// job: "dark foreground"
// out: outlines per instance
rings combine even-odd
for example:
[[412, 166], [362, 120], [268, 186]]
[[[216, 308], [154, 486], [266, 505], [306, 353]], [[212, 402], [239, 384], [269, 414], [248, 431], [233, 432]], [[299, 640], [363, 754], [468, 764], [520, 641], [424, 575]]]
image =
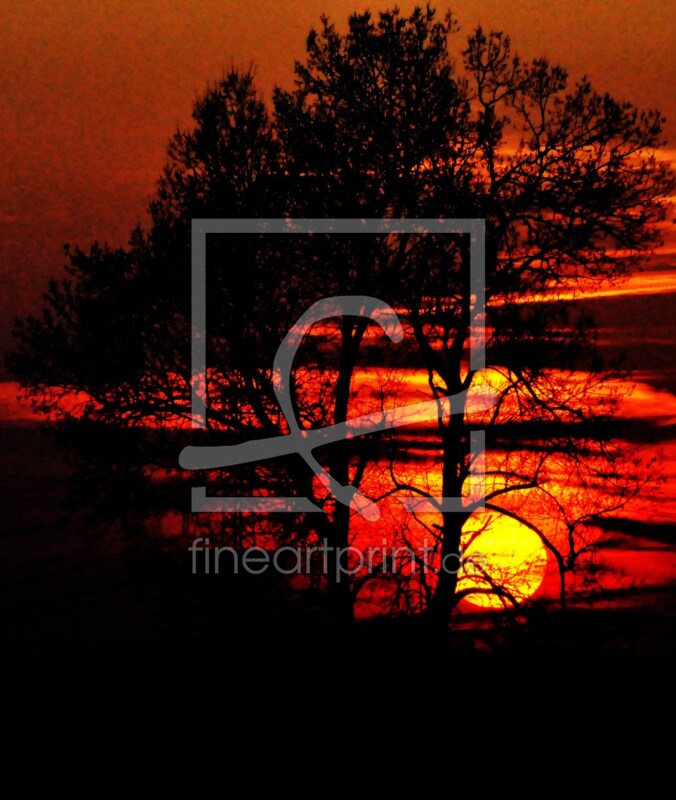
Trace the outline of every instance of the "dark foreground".
[[63, 691], [69, 688], [100, 691], [107, 687], [198, 687], [211, 682], [229, 686], [289, 687], [289, 681], [311, 680], [320, 692], [323, 678], [335, 670], [358, 681], [389, 679], [408, 681], [426, 674], [474, 674], [476, 670], [513, 666], [530, 673], [568, 666], [578, 675], [581, 667], [593, 677], [618, 667], [630, 669], [670, 667], [676, 662], [676, 604], [669, 586], [640, 590], [616, 603], [573, 609], [565, 614], [544, 610], [529, 623], [481, 629], [471, 623], [449, 632], [432, 631], [416, 620], [360, 622], [347, 632], [329, 630], [318, 613], [269, 592], [269, 587], [258, 583], [195, 585], [196, 576], [180, 574], [153, 549], [132, 547], [115, 536], [100, 538], [64, 509], [68, 472], [54, 443], [35, 426], [3, 426], [0, 431], [3, 520], [0, 542], [0, 565], [2, 678], [6, 687]]

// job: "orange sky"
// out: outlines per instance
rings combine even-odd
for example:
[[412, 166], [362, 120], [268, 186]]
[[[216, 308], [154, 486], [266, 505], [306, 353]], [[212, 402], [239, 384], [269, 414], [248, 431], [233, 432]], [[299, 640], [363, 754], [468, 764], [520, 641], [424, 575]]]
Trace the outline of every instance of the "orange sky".
[[[6, 347], [12, 314], [36, 310], [45, 279], [63, 264], [60, 245], [65, 242], [88, 244], [93, 238], [121, 245], [134, 224], [140, 219], [162, 165], [165, 146], [176, 125], [188, 121], [192, 102], [208, 82], [230, 65], [256, 64], [259, 84], [268, 98], [273, 83], [290, 84], [293, 59], [302, 55], [305, 36], [326, 9], [339, 22], [356, 9], [386, 7], [389, 3], [362, 3], [355, 0], [251, 0], [244, 4], [223, 0], [0, 0], [0, 169], [0, 268], [4, 290], [0, 298], [0, 352]], [[575, 76], [586, 70], [598, 87], [643, 106], [658, 106], [669, 118], [670, 146], [676, 137], [675, 61], [676, 35], [672, 3], [659, 0], [460, 0], [454, 3], [437, 3], [439, 10], [452, 7], [465, 32], [478, 23], [510, 32], [517, 49], [527, 57], [544, 54], [566, 65]], [[399, 6], [406, 11], [416, 3], [401, 1]]]

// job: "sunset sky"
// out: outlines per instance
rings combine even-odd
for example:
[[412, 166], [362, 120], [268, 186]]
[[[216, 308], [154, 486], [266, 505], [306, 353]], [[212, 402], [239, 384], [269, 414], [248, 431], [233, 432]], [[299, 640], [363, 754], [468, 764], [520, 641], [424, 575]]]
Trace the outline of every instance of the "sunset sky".
[[[268, 99], [274, 84], [291, 85], [293, 59], [302, 56], [306, 34], [325, 10], [342, 26], [350, 11], [386, 7], [388, 3], [363, 3], [353, 0], [289, 0], [285, 3], [256, 0], [241, 4], [226, 0], [29, 0], [19, 3], [0, 0], [3, 21], [0, 27], [0, 168], [0, 265], [4, 289], [0, 302], [0, 351], [7, 346], [12, 315], [37, 310], [44, 280], [62, 266], [61, 245], [66, 242], [88, 245], [94, 238], [122, 245], [134, 224], [141, 219], [164, 160], [165, 145], [177, 125], [187, 124], [195, 97], [227, 67], [255, 65], [260, 89]], [[676, 41], [673, 8], [669, 2], [630, 0], [458, 0], [450, 5], [438, 3], [438, 10], [453, 9], [465, 34], [477, 23], [510, 32], [516, 49], [526, 57], [544, 54], [568, 67], [574, 77], [588, 72], [597, 87], [642, 106], [657, 107], [671, 120], [666, 129], [673, 148], [676, 135], [676, 61], [673, 56]], [[416, 3], [399, 2], [405, 12]]]

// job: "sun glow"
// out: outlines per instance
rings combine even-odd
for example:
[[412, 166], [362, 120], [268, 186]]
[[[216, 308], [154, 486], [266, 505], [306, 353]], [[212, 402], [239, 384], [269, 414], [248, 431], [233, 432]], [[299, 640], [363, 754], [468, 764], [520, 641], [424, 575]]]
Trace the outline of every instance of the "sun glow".
[[[489, 512], [474, 515], [469, 521], [463, 535], [463, 568], [459, 576], [458, 590], [463, 591], [474, 588], [478, 590], [465, 598], [468, 603], [481, 608], [500, 608], [513, 605], [510, 595], [518, 602], [533, 596], [542, 584], [547, 566], [547, 552], [539, 536], [527, 526], [508, 516]], [[504, 593], [499, 594], [494, 591], [495, 586], [500, 586]]]

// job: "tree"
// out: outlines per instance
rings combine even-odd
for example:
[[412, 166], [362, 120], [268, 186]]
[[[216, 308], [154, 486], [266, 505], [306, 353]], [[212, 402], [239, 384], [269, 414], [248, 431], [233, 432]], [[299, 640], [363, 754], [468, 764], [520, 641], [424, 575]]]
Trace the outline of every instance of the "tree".
[[[19, 344], [8, 364], [41, 404], [55, 405], [49, 386], [91, 397], [81, 424], [113, 423], [132, 431], [149, 422], [190, 421], [189, 306], [190, 219], [198, 217], [456, 218], [486, 221], [486, 307], [473, 307], [467, 236], [407, 235], [216, 238], [209, 242], [208, 262], [225, 265], [214, 272], [210, 292], [209, 426], [204, 442], [241, 439], [287, 432], [275, 396], [271, 367], [277, 346], [294, 322], [318, 299], [341, 295], [372, 295], [398, 310], [412, 346], [395, 351], [363, 346], [370, 322], [362, 317], [343, 317], [308, 336], [292, 371], [289, 387], [299, 419], [308, 427], [345, 422], [353, 410], [355, 382], [366, 362], [380, 367], [395, 360], [426, 372], [431, 396], [438, 400], [491, 387], [498, 397], [492, 410], [479, 412], [470, 404], [451, 420], [439, 420], [434, 451], [443, 496], [466, 495], [476, 461], [469, 431], [485, 427], [491, 449], [485, 466], [487, 509], [532, 531], [555, 561], [565, 601], [566, 578], [589, 548], [585, 527], [600, 515], [622, 506], [642, 486], [643, 471], [621, 474], [620, 460], [630, 458], [607, 425], [613, 397], [617, 365], [603, 365], [596, 351], [593, 323], [574, 302], [577, 292], [623, 278], [653, 251], [674, 180], [668, 165], [657, 158], [663, 120], [657, 111], [644, 112], [595, 92], [585, 77], [570, 88], [566, 70], [541, 58], [528, 63], [513, 54], [507, 35], [477, 29], [468, 39], [457, 64], [448, 49], [459, 29], [450, 14], [440, 20], [429, 6], [406, 17], [396, 10], [352, 15], [344, 35], [327, 20], [308, 36], [306, 61], [296, 64], [296, 88], [275, 92], [272, 115], [255, 92], [252, 73], [230, 72], [196, 103], [193, 130], [175, 134], [151, 213], [150, 231], [136, 231], [128, 249], [115, 251], [99, 246], [70, 252], [70, 278], [50, 285], [44, 317], [17, 323]], [[252, 525], [275, 539], [323, 540], [337, 553], [330, 574], [346, 564], [351, 532], [350, 508], [332, 501], [301, 460], [289, 457], [276, 468], [261, 467], [275, 491], [312, 496], [327, 514], [302, 516], [289, 525], [273, 518]], [[396, 457], [383, 470], [383, 443], [373, 437], [329, 447], [319, 456], [334, 480], [357, 487], [381, 469], [380, 493], [430, 494], [429, 481], [401, 470], [402, 439], [389, 443]], [[435, 580], [401, 583], [422, 596], [431, 618], [445, 625], [460, 597], [485, 591], [513, 605], [520, 600], [496, 575], [486, 571], [469, 584], [440, 569]], [[406, 541], [413, 523], [432, 536], [437, 560], [460, 551], [474, 516], [440, 509], [437, 522], [413, 516], [397, 532]], [[377, 575], [372, 569], [351, 583], [327, 579], [335, 615], [350, 620], [355, 591]], [[470, 369], [466, 356], [476, 320], [485, 316], [488, 333], [485, 370]], [[126, 453], [138, 479], [145, 459], [169, 464], [171, 447], [160, 457], [156, 440], [142, 455]], [[261, 471], [219, 474], [240, 489], [260, 481]]]

